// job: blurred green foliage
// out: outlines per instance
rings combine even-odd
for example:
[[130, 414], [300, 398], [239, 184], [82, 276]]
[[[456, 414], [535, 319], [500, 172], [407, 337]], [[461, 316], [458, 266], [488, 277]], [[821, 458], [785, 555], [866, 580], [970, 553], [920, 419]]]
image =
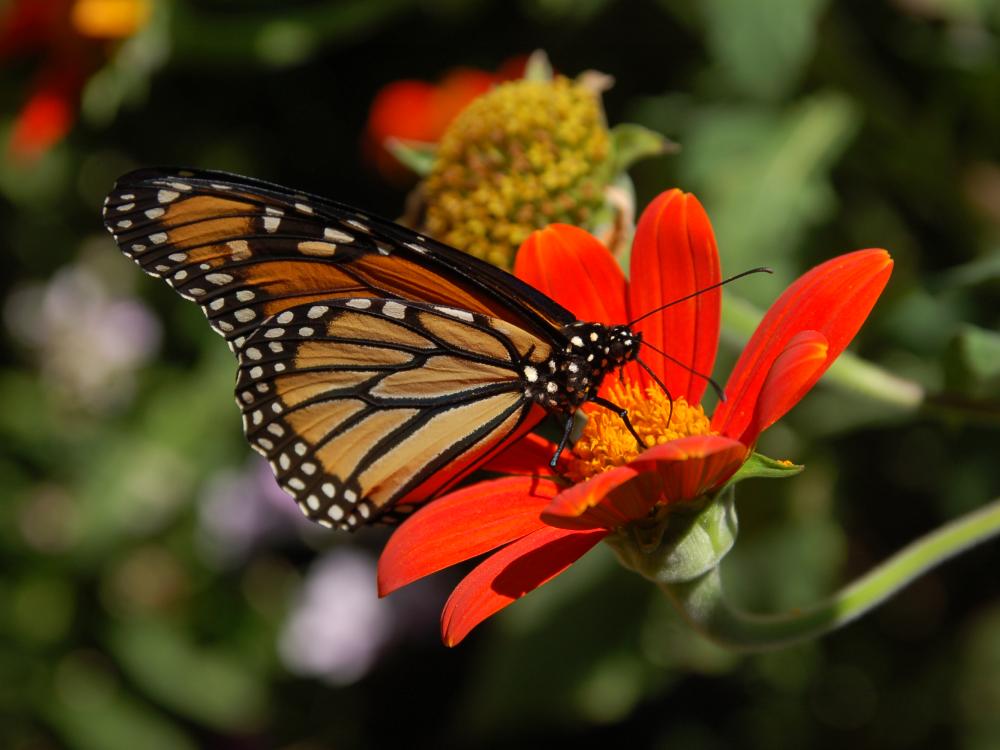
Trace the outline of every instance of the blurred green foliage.
[[[929, 389], [937, 409], [887, 413], [864, 397], [821, 388], [765, 437], [762, 452], [807, 465], [795, 480], [740, 485], [741, 537], [724, 567], [727, 584], [747, 607], [767, 612], [808, 603], [928, 529], [997, 495], [997, 404], [1000, 382], [1000, 2], [985, 0], [615, 2], [611, 0], [490, 2], [204, 2], [163, 0], [142, 32], [114, 47], [81, 91], [80, 118], [67, 138], [30, 165], [8, 156], [0, 163], [0, 296], [5, 302], [0, 388], [0, 746], [13, 748], [384, 747], [618, 746], [716, 748], [730, 747], [991, 748], [1000, 745], [1000, 550], [988, 545], [927, 576], [871, 616], [818, 643], [748, 658], [718, 650], [685, 627], [655, 589], [616, 567], [608, 549], [598, 549], [567, 574], [489, 623], [453, 653], [437, 643], [436, 617], [453, 574], [384, 602], [347, 600], [342, 582], [322, 601], [318, 561], [332, 548], [352, 550], [369, 567], [385, 533], [369, 530], [350, 537], [303, 527], [271, 500], [243, 441], [231, 395], [233, 362], [196, 310], [127, 265], [100, 229], [100, 203], [116, 175], [137, 164], [181, 164], [230, 169], [340, 198], [390, 216], [401, 213], [404, 194], [379, 179], [360, 148], [367, 107], [378, 88], [403, 77], [433, 80], [458, 64], [494, 69], [512, 55], [545, 47], [559, 71], [603, 70], [617, 79], [606, 98], [611, 123], [636, 121], [681, 143], [681, 153], [641, 163], [633, 172], [641, 204], [674, 184], [698, 193], [713, 220], [727, 270], [770, 264], [775, 277], [743, 281], [733, 293], [763, 307], [798, 273], [821, 259], [861, 246], [887, 246], [897, 260], [893, 280], [854, 348], [859, 354]], [[40, 49], [0, 71], [0, 137], [4, 143], [34, 83], [33, 67], [53, 50]], [[288, 643], [291, 622], [308, 607], [319, 607], [315, 643]], [[733, 335], [716, 370], [723, 378], [739, 347]]]

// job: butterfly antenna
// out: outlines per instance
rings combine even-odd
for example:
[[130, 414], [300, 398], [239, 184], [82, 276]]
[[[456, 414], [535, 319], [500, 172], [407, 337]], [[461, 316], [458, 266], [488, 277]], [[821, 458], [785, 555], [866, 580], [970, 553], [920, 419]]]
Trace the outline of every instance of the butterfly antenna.
[[672, 419], [674, 404], [674, 400], [668, 388], [659, 377], [645, 362], [638, 358], [635, 359], [641, 367], [645, 370], [654, 381], [663, 391], [667, 397], [670, 403], [670, 408], [668, 414], [667, 426], [669, 425]]
[[[655, 346], [644, 340], [640, 340], [640, 344], [649, 348], [671, 362], [681, 367], [696, 376], [706, 381], [717, 395], [720, 401], [725, 402], [726, 398], [724, 391], [720, 385], [711, 377], [703, 373], [692, 368], [688, 365]], [[652, 374], [647, 365], [640, 360], [637, 360], [646, 370]]]
[[772, 273], [771, 269], [767, 267], [758, 267], [740, 273], [716, 283], [703, 288], [685, 296], [674, 300], [659, 307], [655, 308], [628, 322], [627, 325], [631, 326], [640, 321], [654, 314], [672, 306], [688, 300], [706, 292], [720, 287], [731, 282], [752, 274], [759, 273]]

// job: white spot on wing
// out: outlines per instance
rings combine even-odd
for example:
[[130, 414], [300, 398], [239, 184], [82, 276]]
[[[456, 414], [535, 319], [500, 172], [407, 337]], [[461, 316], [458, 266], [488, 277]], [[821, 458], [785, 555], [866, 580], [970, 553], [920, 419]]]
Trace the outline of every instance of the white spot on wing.
[[324, 233], [324, 238], [338, 242], [347, 243], [353, 242], [354, 237], [339, 230], [332, 228], [325, 228]]
[[372, 303], [370, 298], [355, 298], [357, 299], [352, 299], [346, 302], [346, 306], [361, 310], [369, 309]]
[[406, 307], [398, 302], [392, 301], [387, 301], [383, 306], [382, 311], [386, 316], [398, 319], [404, 319]]
[[474, 317], [472, 313], [464, 310], [447, 307], [434, 307], [438, 311], [467, 322], [474, 322]]
[[170, 203], [179, 197], [180, 193], [175, 191], [162, 189], [157, 192], [157, 201], [162, 204], [165, 203]]
[[252, 254], [246, 240], [233, 240], [226, 243], [230, 250], [233, 260], [242, 260], [251, 257]]

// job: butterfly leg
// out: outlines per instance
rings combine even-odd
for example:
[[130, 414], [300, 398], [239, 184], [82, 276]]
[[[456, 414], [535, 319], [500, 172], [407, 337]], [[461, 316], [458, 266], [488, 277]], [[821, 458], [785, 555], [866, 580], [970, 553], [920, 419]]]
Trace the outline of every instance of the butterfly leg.
[[636, 440], [640, 450], [644, 450], [647, 446], [641, 437], [640, 437], [629, 419], [627, 410], [600, 396], [592, 398], [591, 401], [617, 414], [622, 420], [628, 430]]
[[574, 422], [574, 417], [571, 413], [567, 418], [564, 427], [564, 431], [557, 448], [550, 462], [550, 467], [554, 469], [557, 464], [559, 459], [567, 444], [573, 428]]

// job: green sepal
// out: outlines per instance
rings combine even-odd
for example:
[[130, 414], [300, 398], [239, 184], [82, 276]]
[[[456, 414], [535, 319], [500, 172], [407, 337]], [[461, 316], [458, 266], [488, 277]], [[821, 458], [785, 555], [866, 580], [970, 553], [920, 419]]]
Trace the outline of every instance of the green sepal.
[[409, 140], [390, 137], [384, 143], [386, 149], [400, 162], [421, 177], [425, 177], [432, 171], [436, 158], [437, 144], [419, 141]]
[[781, 461], [753, 452], [751, 455], [728, 481], [724, 487], [729, 488], [739, 482], [749, 478], [786, 478], [794, 476], [804, 470], [804, 466], [785, 461]]
[[609, 131], [612, 149], [612, 174], [618, 174], [624, 171], [639, 160], [663, 154], [675, 153], [680, 150], [679, 144], [652, 130], [637, 124], [623, 123], [613, 127]]
[[696, 579], [717, 566], [734, 545], [738, 531], [734, 489], [729, 488], [699, 503], [691, 503], [689, 509], [682, 506], [664, 507], [661, 517], [646, 523], [637, 522], [624, 527], [605, 539], [623, 565], [657, 584], [672, 584]]
[[526, 62], [524, 72], [524, 80], [540, 82], [552, 82], [554, 73], [552, 66], [548, 56], [544, 50], [538, 49], [531, 54]]

